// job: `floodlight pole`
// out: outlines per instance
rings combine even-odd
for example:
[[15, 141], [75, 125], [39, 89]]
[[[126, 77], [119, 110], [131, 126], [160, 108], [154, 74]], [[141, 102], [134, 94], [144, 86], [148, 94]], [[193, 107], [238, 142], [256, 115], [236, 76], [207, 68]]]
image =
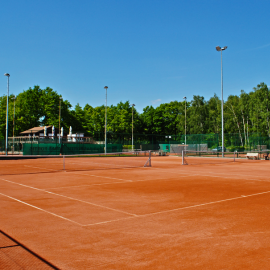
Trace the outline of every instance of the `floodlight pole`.
[[221, 112], [222, 128], [222, 157], [224, 157], [224, 123], [223, 106], [223, 73], [222, 56], [222, 51], [227, 49], [227, 46], [226, 46], [222, 48], [219, 45], [218, 47], [217, 45], [216, 50], [221, 52]]
[[134, 129], [133, 122], [134, 124], [133, 119], [133, 111], [135, 104], [132, 104], [132, 152], [134, 150], [133, 141], [134, 141], [133, 136], [133, 127]]
[[105, 112], [105, 135], [104, 133], [105, 137], [105, 156], [107, 153], [107, 92], [108, 86], [105, 86], [104, 89], [106, 89], [106, 97]]
[[5, 73], [4, 76], [7, 76], [7, 99], [6, 114], [6, 141], [5, 150], [5, 154], [8, 155], [8, 109], [9, 93], [9, 79], [10, 75], [9, 73]]
[[14, 106], [13, 121], [13, 150], [12, 151], [14, 155], [14, 136], [15, 122], [15, 104], [16, 96], [13, 97], [14, 102]]
[[60, 95], [59, 100], [59, 129], [58, 133], [59, 137], [59, 145], [61, 141], [60, 140], [61, 135], [60, 131], [61, 127], [61, 102], [62, 98]]
[[186, 97], [182, 98], [185, 100], [185, 147], [186, 145]]
[[268, 132], [268, 136], [270, 136], [269, 125], [269, 89], [267, 85], [267, 118]]

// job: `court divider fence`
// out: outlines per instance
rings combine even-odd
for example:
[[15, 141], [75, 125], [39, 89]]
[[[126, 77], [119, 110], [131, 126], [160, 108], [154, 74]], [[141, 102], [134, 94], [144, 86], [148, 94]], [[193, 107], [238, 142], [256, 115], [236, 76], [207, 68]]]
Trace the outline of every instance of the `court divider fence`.
[[[137, 150], [138, 151], [152, 151], [168, 153], [174, 152], [178, 147], [186, 144], [185, 150], [198, 151], [217, 151], [221, 144], [221, 134], [194, 134], [180, 135], [141, 134], [134, 134], [133, 139], [134, 143], [132, 147], [132, 134], [128, 133], [116, 133], [108, 132], [107, 137], [107, 153]], [[8, 142], [8, 154], [23, 155], [56, 155], [104, 153], [105, 144], [104, 139], [104, 133], [96, 133], [91, 137], [71, 137], [73, 138], [63, 137], [59, 138], [53, 137], [23, 136], [25, 137], [9, 137]], [[260, 134], [232, 134], [224, 134], [224, 141], [227, 152], [244, 152], [265, 151], [270, 150], [270, 136], [260, 136]], [[5, 154], [5, 140], [0, 140], [0, 150], [1, 154]]]

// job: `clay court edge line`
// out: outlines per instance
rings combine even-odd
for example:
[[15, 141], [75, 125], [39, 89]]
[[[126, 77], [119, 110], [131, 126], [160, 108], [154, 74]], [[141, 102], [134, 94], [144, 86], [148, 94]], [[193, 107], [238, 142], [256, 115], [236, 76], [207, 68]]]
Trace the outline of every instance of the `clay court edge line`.
[[181, 210], [185, 209], [194, 208], [207, 205], [215, 204], [224, 202], [229, 201], [240, 199], [242, 199], [248, 197], [256, 196], [264, 194], [266, 194], [270, 193], [270, 191], [265, 191], [267, 192], [263, 192], [247, 195], [242, 195], [238, 197], [231, 198], [217, 201], [211, 202], [206, 203], [197, 205], [190, 206], [179, 208], [163, 211], [147, 214], [143, 215], [139, 215], [139, 217], [142, 216], [147, 216], [159, 214], [170, 212]]
[[77, 201], [91, 205], [101, 208], [103, 208], [109, 210], [126, 214], [132, 216], [138, 216], [135, 214], [133, 214], [123, 211], [100, 205], [95, 204], [90, 202], [88, 202], [63, 195], [48, 191], [43, 189], [39, 189], [34, 187], [29, 186], [18, 183], [8, 180], [4, 179], [0, 179], [0, 180], [12, 183], [13, 184], [19, 185], [25, 187], [40, 191], [50, 194], [51, 194], [65, 198], [67, 198], [71, 200]]
[[104, 221], [102, 222], [94, 223], [90, 224], [82, 225], [82, 227], [92, 226], [105, 224], [114, 222], [126, 220], [140, 217], [142, 216], [138, 215], [136, 216], [130, 217], [117, 219], [113, 220]]
[[130, 180], [121, 179], [119, 178], [107, 177], [101, 176], [86, 174], [78, 173], [71, 171], [67, 173], [69, 173], [78, 175], [89, 176], [103, 178], [113, 179], [117, 180], [128, 181]]
[[57, 189], [72, 188], [88, 187], [93, 186], [101, 185], [116, 184], [123, 183], [134, 182], [132, 181], [126, 181], [124, 182], [122, 181], [120, 182], [107, 183], [97, 184], [82, 185], [78, 186], [69, 186], [59, 187], [51, 188], [47, 188], [47, 190]]
[[54, 172], [58, 172], [59, 170], [59, 172], [64, 171], [62, 169], [60, 170], [49, 169], [47, 168], [39, 167], [27, 165], [23, 165], [26, 167], [35, 168], [39, 169], [43, 169]]
[[[43, 167], [36, 167], [28, 165], [23, 165], [26, 167], [41, 169], [43, 169], [53, 172], [68, 172], [67, 171], [66, 169], [57, 170], [45, 168]], [[146, 169], [151, 167], [146, 167], [134, 166], [130, 166], [127, 168], [122, 167], [118, 168], [115, 168], [113, 167], [109, 169], [117, 169], [115, 170], [124, 169], [135, 169], [133, 168], [140, 169]], [[105, 168], [100, 169], [98, 168], [94, 170], [104, 170]], [[71, 173], [75, 171], [68, 171], [70, 174]], [[107, 165], [113, 165], [111, 164], [104, 164]], [[118, 165], [116, 166], [120, 166], [122, 165]], [[82, 174], [80, 175], [84, 175], [86, 174]]]
[[[185, 172], [180, 172], [175, 174], [179, 175], [180, 173], [182, 177], [196, 176], [200, 175], [198, 176], [216, 177], [219, 177], [231, 179], [233, 178], [247, 176], [245, 175], [233, 175], [236, 177], [228, 177], [222, 176], [222, 174], [217, 175], [213, 176], [214, 175], [210, 175], [204, 174], [206, 175], [198, 174], [192, 174]], [[99, 177], [103, 178], [102, 176], [98, 176], [86, 174], [82, 174], [73, 172], [68, 172], [71, 173], [75, 173], [73, 174], [88, 176]], [[270, 181], [266, 180], [250, 179], [244, 179], [250, 181], [255, 181], [270, 182]], [[104, 177], [105, 178], [119, 180], [125, 181], [126, 182], [130, 182], [130, 180], [126, 180], [118, 178]], [[138, 167], [138, 169], [145, 169], [150, 167]], [[156, 168], [153, 169], [158, 169], [164, 171], [165, 171], [164, 169]], [[124, 169], [133, 169], [133, 167], [131, 168], [121, 168]], [[170, 173], [176, 173], [174, 172], [170, 171]], [[32, 167], [35, 168], [41, 168], [39, 167]], [[166, 162], [161, 162], [164, 163], [168, 163]], [[145, 180], [141, 180], [139, 181], [143, 181]], [[168, 172], [167, 169], [166, 172]], [[46, 169], [49, 170], [51, 169]], [[55, 171], [57, 170], [52, 170]], [[182, 175], [185, 174], [187, 175]], [[29, 165], [28, 167], [30, 167]], [[60, 170], [59, 172], [61, 172]]]
[[189, 173], [185, 171], [172, 171], [168, 169], [166, 170], [167, 169], [156, 168], [152, 166], [151, 169], [157, 169], [164, 172], [179, 175], [181, 175], [181, 177], [198, 176], [215, 177], [219, 177], [231, 179], [243, 180], [253, 181], [270, 182], [270, 181], [266, 180], [258, 179], [246, 179], [248, 178], [242, 179], [237, 178], [240, 177], [247, 177], [250, 175], [235, 175], [231, 177], [226, 177], [222, 175], [226, 175], [226, 173], [220, 174], [219, 172], [219, 174], [215, 172], [216, 175], [203, 174], [193, 173]]
[[20, 200], [4, 194], [0, 193], [0, 195], [2, 195], [3, 196], [11, 199], [26, 205], [39, 210], [52, 215], [65, 220], [69, 221], [78, 225], [83, 226], [83, 225], [74, 221], [59, 215], [53, 213], [45, 210], [41, 208], [35, 206], [27, 203]]
[[160, 214], [172, 212], [182, 210], [193, 208], [201, 207], [202, 206], [220, 203], [224, 202], [229, 201], [246, 198], [247, 197], [257, 196], [259, 195], [266, 194], [270, 193], [270, 191], [266, 191], [266, 192], [257, 193], [248, 195], [242, 195], [239, 197], [231, 198], [217, 201], [211, 202], [206, 203], [197, 205], [190, 206], [179, 208], [163, 211], [147, 214], [142, 215], [138, 215], [134, 217], [123, 218], [121, 219], [113, 220], [101, 222], [91, 224], [83, 225], [83, 227], [91, 226], [104, 224], [114, 222], [130, 219], [144, 217]]
[[[64, 170], [55, 170], [41, 167], [37, 167], [26, 165], [23, 166], [34, 168], [40, 169], [44, 169], [47, 170], [54, 172], [67, 172]], [[78, 173], [71, 171], [68, 172], [71, 173], [79, 175], [89, 176], [98, 177], [103, 177], [101, 176], [92, 175], [86, 174]], [[116, 178], [108, 177], [104, 177], [102, 178], [114, 179], [118, 180], [129, 181], [127, 180]]]
[[[62, 187], [48, 188], [46, 188], [50, 190], [53, 189], [58, 189], [79, 187], [96, 186], [109, 185], [118, 184], [122, 184], [133, 183], [149, 181], [166, 180], [168, 179], [165, 178], [160, 178], [158, 179], [139, 180], [126, 180], [119, 182], [111, 182], [105, 183], [93, 184], [77, 186], [68, 186]], [[185, 177], [189, 177], [187, 176], [182, 176]], [[116, 179], [115, 177], [114, 179]], [[121, 178], [120, 180], [122, 180]]]

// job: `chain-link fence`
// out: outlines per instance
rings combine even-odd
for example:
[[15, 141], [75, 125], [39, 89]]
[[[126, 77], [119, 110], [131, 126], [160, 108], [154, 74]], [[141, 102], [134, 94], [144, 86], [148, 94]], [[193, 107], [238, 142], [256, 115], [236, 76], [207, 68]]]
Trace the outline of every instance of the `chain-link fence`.
[[[146, 150], [170, 152], [178, 146], [185, 145], [187, 150], [200, 151], [219, 151], [221, 144], [221, 135], [217, 134], [197, 134], [177, 135], [136, 134], [133, 134], [133, 141], [132, 134], [125, 133], [123, 134], [107, 132], [107, 152], [118, 152], [136, 150], [146, 151]], [[95, 133], [93, 137], [83, 137], [80, 133], [76, 133], [71, 136], [56, 137], [50, 136], [30, 136], [12, 137], [8, 138], [8, 154], [21, 155], [46, 155], [71, 154], [104, 153], [105, 149], [105, 140], [104, 133]], [[264, 137], [257, 134], [224, 134], [224, 144], [227, 152], [267, 151], [270, 147], [270, 137]], [[0, 140], [0, 150], [1, 154], [5, 154], [5, 140]]]

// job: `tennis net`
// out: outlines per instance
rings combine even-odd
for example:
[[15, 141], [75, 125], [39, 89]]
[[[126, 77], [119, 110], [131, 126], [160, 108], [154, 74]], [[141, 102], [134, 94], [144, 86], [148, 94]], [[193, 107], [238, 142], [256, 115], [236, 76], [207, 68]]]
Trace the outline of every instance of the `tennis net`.
[[78, 171], [104, 170], [129, 168], [146, 167], [151, 167], [151, 151], [135, 151], [133, 152], [110, 153], [74, 155], [60, 155], [38, 156], [28, 156], [12, 157], [6, 156], [1, 160], [0, 171], [0, 175], [9, 175], [32, 174], [44, 173]]
[[211, 164], [222, 164], [226, 163], [235, 162], [237, 161], [237, 158], [244, 158], [246, 154], [244, 153], [238, 154], [238, 156], [236, 152], [224, 152], [224, 157], [223, 157], [221, 152], [205, 151], [195, 151], [183, 150], [181, 154], [182, 160], [182, 165], [190, 165]]

